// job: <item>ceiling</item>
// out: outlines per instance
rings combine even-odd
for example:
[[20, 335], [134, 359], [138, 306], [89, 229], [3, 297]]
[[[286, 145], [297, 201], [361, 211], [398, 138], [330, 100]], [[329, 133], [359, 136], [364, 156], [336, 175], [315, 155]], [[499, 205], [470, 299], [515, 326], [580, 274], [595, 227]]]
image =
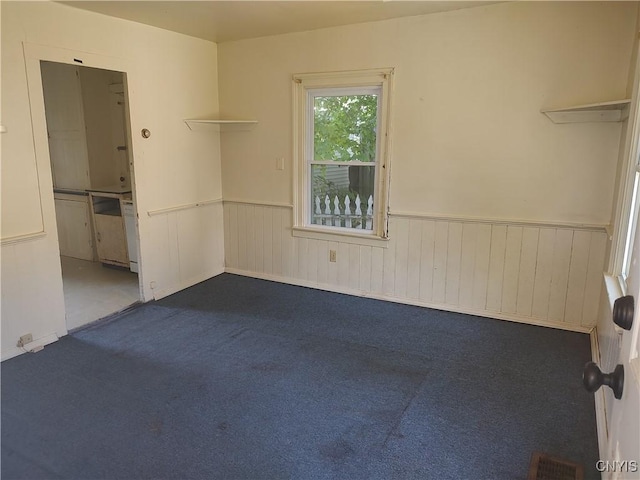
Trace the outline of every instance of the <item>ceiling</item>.
[[338, 1], [327, 0], [247, 1], [242, 0], [168, 1], [143, 0], [135, 1], [73, 1], [59, 2], [74, 7], [162, 28], [219, 43], [229, 41], [317, 29], [334, 26], [375, 21], [407, 16], [421, 15], [498, 3], [494, 1], [468, 1], [372, 0]]

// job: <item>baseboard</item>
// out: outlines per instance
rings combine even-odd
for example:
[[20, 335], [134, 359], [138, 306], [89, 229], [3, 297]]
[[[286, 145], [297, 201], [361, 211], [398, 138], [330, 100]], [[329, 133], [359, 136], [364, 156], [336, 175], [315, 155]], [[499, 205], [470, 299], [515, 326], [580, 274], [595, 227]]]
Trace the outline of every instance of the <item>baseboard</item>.
[[223, 267], [210, 272], [195, 276], [183, 281], [178, 284], [159, 290], [153, 290], [153, 299], [157, 300], [173, 294], [221, 274], [226, 272]]
[[13, 347], [8, 351], [3, 351], [2, 356], [0, 361], [4, 361], [25, 353], [36, 353], [40, 351], [48, 345], [57, 341], [62, 336], [66, 335], [68, 331], [65, 331], [60, 334], [56, 333], [52, 333], [38, 338], [22, 347]]
[[393, 302], [451, 312], [458, 313], [531, 325], [590, 334], [594, 328], [580, 325], [574, 325], [557, 322], [551, 322], [530, 317], [483, 310], [476, 310], [471, 308], [426, 302], [420, 300], [396, 297], [383, 294], [377, 294], [349, 288], [290, 278], [283, 276], [242, 270], [230, 267], [225, 267], [224, 272], [228, 273], [277, 282], [338, 293]]
[[[605, 395], [605, 388], [600, 388], [594, 393], [595, 409], [597, 433], [598, 439], [599, 455], [599, 459], [604, 459], [608, 458], [607, 450], [608, 448], [608, 424], [606, 412]], [[601, 363], [600, 350], [596, 326], [590, 334], [592, 357], [592, 361], [600, 366]], [[603, 478], [605, 478], [606, 473], [603, 473]]]

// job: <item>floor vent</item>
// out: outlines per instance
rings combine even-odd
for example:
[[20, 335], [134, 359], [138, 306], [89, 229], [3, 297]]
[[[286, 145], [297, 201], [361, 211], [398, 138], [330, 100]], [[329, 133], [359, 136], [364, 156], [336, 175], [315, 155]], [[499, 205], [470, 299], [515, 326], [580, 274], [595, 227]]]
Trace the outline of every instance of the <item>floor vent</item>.
[[584, 471], [583, 466], [566, 460], [551, 456], [538, 452], [533, 452], [531, 459], [528, 480], [583, 480], [584, 476]]

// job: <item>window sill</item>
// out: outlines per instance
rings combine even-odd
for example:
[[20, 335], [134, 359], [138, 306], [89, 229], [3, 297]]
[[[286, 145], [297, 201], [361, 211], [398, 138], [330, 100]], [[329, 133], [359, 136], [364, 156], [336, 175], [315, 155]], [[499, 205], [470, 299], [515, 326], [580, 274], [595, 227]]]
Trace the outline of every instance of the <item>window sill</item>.
[[616, 299], [624, 295], [625, 293], [626, 287], [623, 280], [621, 275], [613, 275], [605, 273], [604, 278], [605, 283], [606, 291], [609, 301], [611, 308], [613, 308], [613, 305]]
[[334, 242], [345, 243], [367, 246], [371, 246], [387, 248], [389, 239], [376, 236], [372, 234], [362, 234], [332, 230], [319, 229], [310, 227], [292, 227], [292, 235], [296, 237], [330, 241]]

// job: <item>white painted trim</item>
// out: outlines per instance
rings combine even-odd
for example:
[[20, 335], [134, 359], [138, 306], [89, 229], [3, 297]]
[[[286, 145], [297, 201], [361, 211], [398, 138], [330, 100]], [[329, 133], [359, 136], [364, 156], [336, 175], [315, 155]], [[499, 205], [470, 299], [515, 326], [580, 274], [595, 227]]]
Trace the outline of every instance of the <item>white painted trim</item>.
[[69, 334], [65, 329], [61, 334], [56, 333], [52, 333], [39, 338], [27, 344], [23, 347], [14, 347], [7, 351], [2, 352], [1, 362], [25, 353], [36, 353], [46, 346], [57, 341], [60, 337]]
[[392, 211], [388, 214], [392, 217], [396, 217], [414, 219], [447, 221], [452, 222], [466, 222], [518, 226], [532, 226], [544, 228], [566, 228], [574, 230], [594, 231], [608, 233], [609, 225], [570, 223], [539, 221], [520, 219], [496, 219], [480, 217], [475, 217], [447, 215], [425, 213]]
[[[638, 103], [640, 92], [640, 54], [636, 60], [632, 99], [630, 103], [626, 132], [623, 133], [624, 145], [620, 145], [622, 151], [617, 163], [621, 171], [618, 182], [614, 208], [612, 215], [613, 223], [612, 227], [613, 233], [607, 268], [608, 271], [618, 274], [622, 273], [624, 269], [623, 260], [632, 205], [633, 189], [638, 163], [638, 139], [640, 135], [640, 110]], [[638, 48], [637, 39], [634, 47]]]
[[[604, 388], [601, 388], [594, 393], [595, 409], [597, 433], [598, 438], [599, 456], [600, 459], [607, 458], [608, 438], [608, 423], [606, 413]], [[590, 336], [592, 356], [592, 361], [600, 366], [600, 352], [597, 331], [597, 327], [592, 330]]]
[[1, 245], [8, 245], [25, 242], [41, 238], [46, 236], [46, 232], [42, 231], [20, 235], [4, 238], [1, 239]]
[[374, 87], [379, 88], [381, 93], [378, 102], [378, 118], [376, 142], [375, 182], [372, 226], [374, 234], [380, 238], [388, 237], [388, 218], [390, 171], [391, 159], [390, 150], [392, 131], [392, 106], [394, 67], [375, 69], [295, 74], [292, 78], [292, 108], [293, 182], [292, 187], [294, 203], [293, 212], [293, 224], [297, 227], [309, 227], [310, 198], [307, 194], [309, 188], [310, 176], [309, 151], [304, 150], [311, 148], [309, 138], [312, 127], [312, 110], [307, 107], [313, 90], [332, 89], [363, 88]]
[[520, 315], [482, 310], [477, 310], [456, 306], [425, 302], [419, 300], [400, 298], [382, 294], [374, 294], [348, 288], [295, 279], [278, 275], [260, 273], [247, 271], [230, 267], [225, 267], [224, 272], [249, 277], [282, 283], [338, 293], [393, 302], [403, 304], [429, 308], [448, 312], [465, 314], [487, 318], [544, 327], [589, 334], [593, 331], [593, 327], [589, 327], [556, 322], [550, 322]]
[[209, 279], [217, 276], [225, 272], [224, 268], [221, 268], [209, 273], [207, 273], [195, 276], [183, 281], [176, 285], [169, 286], [169, 287], [158, 290], [153, 290], [153, 300], [159, 300], [163, 298], [195, 285]]
[[[390, 211], [388, 216], [393, 217], [414, 219], [443, 221], [456, 222], [464, 222], [519, 226], [532, 226], [544, 228], [565, 228], [574, 230], [578, 230], [602, 232], [610, 234], [611, 230], [611, 225], [587, 224], [564, 222], [537, 221], [522, 219], [495, 219], [483, 217], [460, 216], [426, 213], [395, 211]], [[222, 200], [226, 204], [240, 204], [277, 207], [292, 209], [295, 207], [291, 204], [256, 200], [226, 199]]]
[[166, 214], [178, 211], [194, 208], [221, 203], [223, 202], [222, 198], [214, 199], [186, 204], [160, 209], [148, 211], [147, 214], [150, 218], [157, 215]]
[[338, 227], [333, 228], [331, 227], [318, 228], [308, 227], [292, 227], [292, 236], [298, 237], [344, 243], [387, 248], [389, 243], [389, 237], [385, 238], [379, 237], [373, 234], [359, 234], [357, 229], [349, 229]]
[[252, 205], [265, 206], [278, 207], [292, 209], [294, 208], [292, 204], [264, 201], [251, 200], [229, 199], [224, 199], [223, 202], [227, 204], [241, 204]]

